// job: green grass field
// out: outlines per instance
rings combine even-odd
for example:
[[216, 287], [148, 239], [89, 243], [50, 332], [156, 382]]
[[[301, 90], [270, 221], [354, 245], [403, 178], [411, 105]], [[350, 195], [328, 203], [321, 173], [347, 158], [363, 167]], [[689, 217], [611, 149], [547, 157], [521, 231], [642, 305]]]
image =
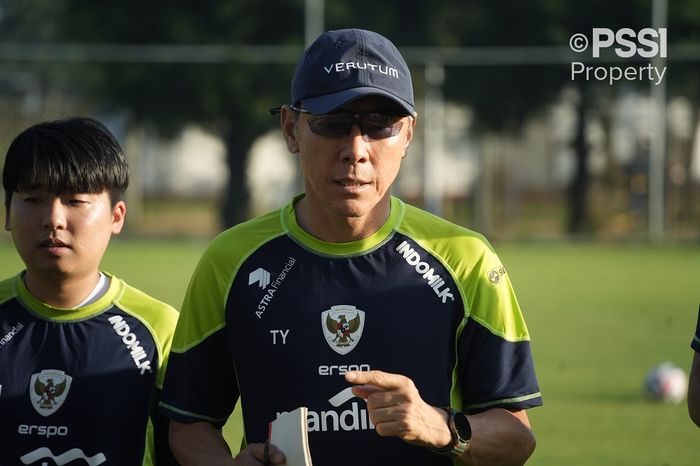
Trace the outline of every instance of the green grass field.
[[[546, 405], [529, 412], [538, 441], [537, 451], [528, 464], [536, 466], [647, 465], [670, 466], [697, 465], [700, 457], [700, 430], [690, 422], [685, 405], [654, 404], [645, 400], [642, 388], [645, 372], [656, 363], [669, 360], [688, 371], [692, 355], [689, 345], [695, 325], [700, 297], [700, 246], [541, 244], [503, 244], [496, 247], [512, 279], [532, 335], [535, 361]], [[190, 274], [206, 244], [200, 242], [170, 241], [133, 241], [116, 237], [103, 263], [104, 267], [149, 293], [178, 307], [184, 294]], [[0, 276], [5, 277], [18, 272], [21, 263], [6, 235], [0, 241]], [[228, 435], [235, 439], [237, 430], [234, 422], [227, 429]]]

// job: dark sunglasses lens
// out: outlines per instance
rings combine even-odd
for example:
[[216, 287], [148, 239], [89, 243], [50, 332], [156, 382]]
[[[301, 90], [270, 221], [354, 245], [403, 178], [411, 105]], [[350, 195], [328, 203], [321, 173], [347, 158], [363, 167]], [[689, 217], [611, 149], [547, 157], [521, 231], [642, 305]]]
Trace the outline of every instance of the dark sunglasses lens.
[[351, 115], [325, 115], [323, 116], [315, 117], [309, 120], [309, 125], [312, 132], [318, 135], [328, 137], [342, 137], [348, 134], [353, 123], [353, 119]]
[[379, 113], [370, 113], [363, 116], [361, 123], [362, 133], [373, 139], [384, 139], [398, 135], [402, 127], [402, 123], [401, 116], [393, 115], [387, 115]]
[[309, 125], [312, 132], [320, 136], [336, 138], [347, 136], [350, 132], [352, 126], [357, 119], [362, 133], [372, 139], [384, 139], [398, 135], [402, 127], [402, 115], [394, 115], [378, 113], [368, 113], [362, 114], [357, 118], [351, 114], [343, 114], [342, 113], [319, 116], [309, 119]]

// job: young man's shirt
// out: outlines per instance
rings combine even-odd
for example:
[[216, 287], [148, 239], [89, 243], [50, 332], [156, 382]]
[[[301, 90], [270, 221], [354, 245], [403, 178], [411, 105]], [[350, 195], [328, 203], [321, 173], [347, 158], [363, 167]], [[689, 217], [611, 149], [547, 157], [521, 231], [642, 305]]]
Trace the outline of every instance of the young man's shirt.
[[[42, 303], [29, 293], [24, 283], [23, 274], [0, 282], [0, 429], [0, 465], [145, 465], [166, 464], [171, 454], [161, 453], [159, 442], [167, 441], [167, 432], [161, 432], [156, 442], [154, 430], [163, 429], [164, 423], [157, 421], [155, 405], [158, 400], [173, 334], [178, 315], [173, 308], [146, 295], [113, 276], [107, 292], [94, 302], [74, 310], [58, 309]], [[156, 464], [156, 448], [160, 456]]]
[[392, 198], [390, 219], [370, 238], [350, 243], [326, 243], [311, 236], [296, 224], [293, 202], [281, 210], [234, 227], [218, 237], [203, 256], [190, 283], [175, 336], [161, 406], [167, 417], [183, 422], [207, 421], [219, 426], [224, 424], [240, 395], [246, 442], [262, 442], [267, 438], [268, 423], [283, 412], [307, 405], [310, 449], [314, 463], [340, 465], [373, 464], [427, 465], [450, 464], [451, 460], [395, 438], [381, 438], [373, 429], [364, 400], [354, 396], [342, 374], [350, 370], [378, 370], [405, 375], [413, 380], [425, 402], [435, 406], [451, 406], [473, 414], [496, 406], [517, 411], [542, 404], [530, 351], [529, 335], [504, 267], [483, 237]]

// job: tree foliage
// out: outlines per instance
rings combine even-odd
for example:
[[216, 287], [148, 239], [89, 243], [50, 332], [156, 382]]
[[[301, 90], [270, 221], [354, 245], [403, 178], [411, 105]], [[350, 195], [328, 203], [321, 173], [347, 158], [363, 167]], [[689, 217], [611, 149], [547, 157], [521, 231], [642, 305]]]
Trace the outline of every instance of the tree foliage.
[[[252, 0], [200, 0], [196, 3], [176, 0], [82, 2], [78, 0], [55, 0], [51, 2], [7, 1], [0, 3], [0, 40], [101, 44], [226, 44], [232, 47], [244, 45], [295, 45], [298, 51], [289, 62], [273, 64], [233, 61], [194, 64], [115, 62], [106, 57], [102, 62], [53, 66], [46, 75], [52, 86], [61, 85], [69, 92], [79, 92], [100, 102], [105, 111], [126, 110], [133, 123], [155, 122], [158, 129], [171, 134], [194, 121], [219, 134], [227, 143], [230, 181], [223, 215], [228, 226], [246, 218], [247, 195], [244, 173], [245, 157], [254, 138], [278, 123], [266, 110], [288, 101], [292, 73], [304, 39], [304, 2], [300, 0], [270, 0], [264, 3]], [[325, 1], [325, 28], [358, 27], [380, 31], [399, 46], [493, 47], [554, 46], [568, 47], [569, 37], [576, 32], [590, 33], [592, 27], [629, 28], [651, 27], [651, 0], [590, 1], [586, 2], [550, 0], [484, 2], [473, 0], [437, 0], [429, 2], [358, 0]], [[487, 131], [517, 131], [523, 121], [553, 102], [564, 88], [572, 85], [568, 64], [501, 66], [472, 65], [447, 67], [444, 93], [449, 99], [472, 107], [478, 128]], [[699, 40], [700, 32], [700, 0], [675, 0], [669, 4], [669, 43]], [[572, 186], [571, 211], [586, 217], [586, 145], [578, 134], [576, 144], [580, 170]], [[697, 63], [677, 64], [669, 91], [700, 98]], [[581, 118], [600, 101], [599, 94], [609, 96], [610, 88], [598, 82], [579, 86]], [[418, 96], [424, 86], [420, 68], [413, 67]], [[585, 228], [586, 218], [571, 219], [572, 232]]]

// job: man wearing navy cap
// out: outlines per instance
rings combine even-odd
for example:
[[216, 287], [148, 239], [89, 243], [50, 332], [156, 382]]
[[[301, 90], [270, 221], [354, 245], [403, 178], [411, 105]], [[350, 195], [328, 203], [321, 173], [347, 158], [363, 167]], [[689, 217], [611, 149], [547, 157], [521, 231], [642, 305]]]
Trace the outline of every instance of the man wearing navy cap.
[[[283, 413], [306, 405], [309, 448], [315, 465], [379, 465], [524, 464], [536, 446], [525, 409], [541, 405], [527, 329], [505, 269], [485, 237], [408, 205], [389, 193], [412, 139], [417, 117], [409, 68], [391, 41], [371, 31], [348, 29], [323, 33], [305, 52], [294, 73], [289, 104], [276, 109], [289, 151], [298, 157], [305, 189], [284, 208], [236, 226], [217, 237], [205, 253], [192, 277], [175, 335], [161, 406], [171, 421], [171, 443], [182, 464], [281, 464], [283, 457], [273, 445], [264, 459], [269, 423]], [[235, 459], [230, 457], [219, 430], [240, 398], [247, 446]]]

